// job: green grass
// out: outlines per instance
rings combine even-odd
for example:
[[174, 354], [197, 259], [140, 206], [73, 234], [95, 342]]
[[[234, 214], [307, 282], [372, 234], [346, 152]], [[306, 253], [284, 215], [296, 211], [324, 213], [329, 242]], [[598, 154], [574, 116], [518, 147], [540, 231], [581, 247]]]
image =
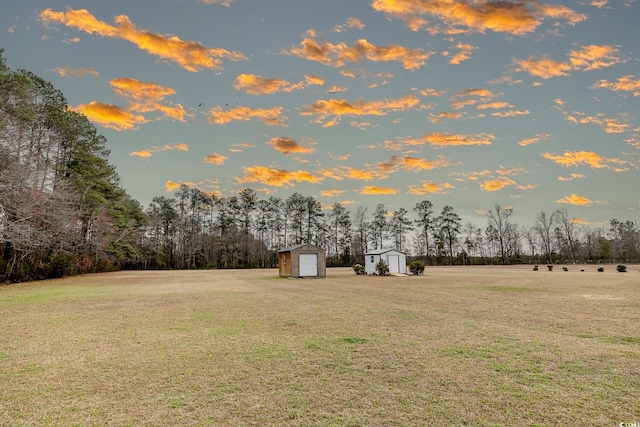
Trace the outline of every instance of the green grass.
[[639, 422], [640, 358], [639, 272], [636, 268], [623, 275], [608, 267], [604, 272], [553, 272], [542, 275], [526, 267], [427, 268], [423, 276], [397, 277], [356, 276], [350, 268], [328, 270], [328, 278], [316, 280], [279, 280], [276, 270], [133, 272], [90, 275], [61, 280], [0, 287], [0, 425], [137, 425], [323, 426], [522, 425], [617, 425], [621, 422]]

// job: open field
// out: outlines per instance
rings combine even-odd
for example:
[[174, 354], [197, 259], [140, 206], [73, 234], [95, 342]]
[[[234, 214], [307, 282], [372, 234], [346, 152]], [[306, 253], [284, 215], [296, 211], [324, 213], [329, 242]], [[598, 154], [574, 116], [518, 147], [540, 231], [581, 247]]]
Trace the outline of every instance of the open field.
[[543, 264], [538, 272], [527, 266], [497, 267], [428, 267], [422, 277], [356, 276], [351, 269], [328, 269], [326, 279], [278, 279], [276, 270], [116, 272], [0, 287], [0, 425], [150, 425], [290, 426], [557, 425], [615, 426], [640, 420], [640, 266], [628, 265], [628, 273], [618, 273], [612, 265], [599, 274], [594, 266], [570, 266], [566, 273], [558, 266], [550, 273]]

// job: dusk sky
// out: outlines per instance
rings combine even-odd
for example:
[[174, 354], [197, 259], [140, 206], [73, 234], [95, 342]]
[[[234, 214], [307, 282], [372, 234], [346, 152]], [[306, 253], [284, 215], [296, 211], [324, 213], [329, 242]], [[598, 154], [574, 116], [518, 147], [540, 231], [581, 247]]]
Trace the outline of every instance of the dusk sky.
[[606, 225], [610, 219], [639, 221], [640, 201], [640, 0], [463, 1], [459, 0], [149, 0], [58, 1], [5, 1], [0, 16], [0, 45], [9, 68], [31, 70], [63, 92], [71, 108], [86, 115], [108, 141], [109, 159], [121, 177], [121, 185], [146, 208], [154, 196], [170, 195], [183, 183], [223, 196], [236, 195], [241, 188], [253, 188], [261, 199], [274, 195], [284, 199], [294, 192], [317, 198], [326, 208], [338, 201], [353, 211], [360, 205], [371, 211], [381, 202], [392, 212], [402, 207], [411, 212], [416, 203], [430, 199], [437, 214], [448, 204], [466, 221], [486, 226], [486, 212], [496, 205], [514, 208], [514, 220], [532, 225], [538, 212], [565, 208], [578, 222], [595, 226]]

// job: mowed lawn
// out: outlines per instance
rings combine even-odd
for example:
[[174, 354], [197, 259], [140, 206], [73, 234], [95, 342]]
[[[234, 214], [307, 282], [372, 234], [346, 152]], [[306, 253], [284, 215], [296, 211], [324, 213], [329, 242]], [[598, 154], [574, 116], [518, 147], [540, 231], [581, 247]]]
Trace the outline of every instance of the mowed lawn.
[[276, 270], [116, 272], [0, 287], [0, 425], [118, 425], [287, 426], [560, 425], [616, 426], [620, 423], [640, 423], [640, 266], [628, 265], [628, 273], [618, 273], [613, 265], [599, 273], [594, 266], [568, 266], [569, 272], [561, 269], [533, 271], [530, 266], [490, 267], [427, 267], [423, 276], [393, 277], [356, 276], [351, 269], [328, 269], [326, 279], [279, 279]]

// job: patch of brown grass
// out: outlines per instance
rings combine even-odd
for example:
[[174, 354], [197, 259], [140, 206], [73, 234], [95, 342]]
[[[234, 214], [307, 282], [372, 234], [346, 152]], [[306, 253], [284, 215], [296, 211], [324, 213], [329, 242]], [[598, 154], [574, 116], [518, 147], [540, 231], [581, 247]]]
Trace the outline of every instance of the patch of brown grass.
[[623, 275], [608, 265], [601, 274], [593, 267], [570, 266], [568, 271], [533, 271], [527, 266], [508, 267], [428, 267], [420, 277], [356, 276], [351, 269], [329, 269], [326, 279], [279, 279], [276, 270], [127, 272], [81, 276], [68, 279], [0, 287], [0, 425], [224, 425], [245, 426], [288, 425], [616, 425], [621, 422], [640, 422], [640, 313], [640, 271], [634, 265]]

